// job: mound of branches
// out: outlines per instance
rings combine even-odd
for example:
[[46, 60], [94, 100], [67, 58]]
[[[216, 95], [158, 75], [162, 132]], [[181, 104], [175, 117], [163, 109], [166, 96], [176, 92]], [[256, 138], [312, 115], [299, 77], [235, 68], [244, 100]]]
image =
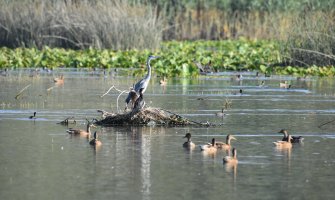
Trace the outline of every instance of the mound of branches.
[[39, 0], [27, 0], [23, 1], [17, 0], [0, 0], [0, 46], [5, 46], [13, 48], [20, 47], [36, 47], [41, 49], [43, 46], [68, 48], [77, 49], [84, 49], [89, 47], [127, 50], [132, 48], [143, 49], [154, 49], [159, 47], [161, 39], [162, 29], [160, 21], [155, 15], [155, 10], [149, 7], [138, 5], [130, 5], [121, 0], [82, 1], [74, 0], [55, 0], [51, 1]]
[[195, 125], [203, 125], [203, 124], [191, 121], [178, 115], [168, 111], [158, 108], [154, 108], [148, 107], [141, 110], [135, 113], [131, 112], [133, 111], [122, 113], [108, 113], [104, 111], [98, 111], [103, 113], [104, 119], [96, 122], [97, 125], [107, 126], [111, 126], [134, 125], [168, 125], [172, 126]]

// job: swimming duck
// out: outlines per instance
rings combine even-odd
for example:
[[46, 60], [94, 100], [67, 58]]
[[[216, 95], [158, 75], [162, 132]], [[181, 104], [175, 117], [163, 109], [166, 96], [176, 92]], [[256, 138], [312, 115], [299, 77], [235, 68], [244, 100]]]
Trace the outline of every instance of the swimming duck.
[[86, 132], [85, 130], [77, 129], [73, 129], [71, 128], [66, 131], [67, 132], [70, 134], [76, 135], [80, 135], [82, 137], [88, 137], [86, 138], [90, 137], [91, 134], [90, 129], [91, 127], [95, 127], [92, 123], [88, 122]]
[[54, 82], [57, 84], [63, 84], [64, 82], [64, 76], [62, 75], [58, 78], [54, 78]]
[[[291, 136], [291, 143], [298, 143], [303, 142], [304, 138], [301, 136]], [[288, 134], [287, 130], [283, 129], [278, 132], [279, 133], [283, 133], [284, 135], [283, 139], [281, 140], [284, 141], [288, 141]]]
[[98, 136], [96, 130], [94, 133], [94, 137], [93, 135], [94, 138], [88, 143], [91, 145], [97, 147], [102, 145], [102, 143], [99, 139], [98, 141]]
[[233, 136], [229, 134], [226, 136], [226, 143], [222, 142], [216, 142], [217, 149], [218, 148], [222, 149], [224, 150], [228, 150], [226, 151], [230, 150], [231, 146], [230, 144], [231, 140], [232, 139], [236, 140], [237, 139]]
[[215, 153], [217, 152], [216, 141], [215, 143], [215, 138], [213, 138], [212, 141], [212, 143], [209, 143], [205, 145], [201, 145], [200, 147], [201, 151], [203, 151], [207, 153]]
[[281, 87], [279, 88], [283, 88], [287, 89], [291, 88], [291, 85], [287, 83], [289, 82], [285, 81], [284, 83], [281, 82], [279, 86]]
[[286, 141], [281, 141], [273, 142], [277, 148], [282, 149], [288, 149], [292, 148], [292, 146], [291, 139], [292, 139], [291, 135], [288, 135], [288, 140]]
[[183, 137], [188, 139], [187, 140], [187, 141], [183, 143], [183, 147], [185, 148], [192, 149], [196, 146], [195, 145], [191, 140], [191, 133], [185, 133], [187, 134]]
[[164, 76], [163, 79], [160, 80], [160, 85], [162, 86], [166, 86], [167, 84], [167, 80]]
[[[76, 124], [76, 121], [73, 116], [71, 117], [69, 117], [62, 121], [57, 123], [58, 124], [64, 125], [68, 125], [69, 123]], [[73, 119], [73, 122], [69, 122], [69, 119]]]
[[226, 109], [222, 108], [221, 112], [216, 113], [216, 116], [220, 117], [224, 117], [226, 114], [225, 115], [224, 110]]
[[238, 162], [237, 156], [237, 152], [236, 148], [233, 148], [232, 151], [232, 156], [227, 156], [223, 158], [223, 163], [225, 164], [229, 164], [236, 165]]
[[34, 112], [33, 116], [29, 116], [29, 119], [36, 119], [36, 112]]

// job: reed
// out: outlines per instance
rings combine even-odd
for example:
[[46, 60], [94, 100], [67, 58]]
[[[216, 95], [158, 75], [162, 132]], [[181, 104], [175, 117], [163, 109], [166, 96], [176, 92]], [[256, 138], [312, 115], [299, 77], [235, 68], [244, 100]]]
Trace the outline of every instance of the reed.
[[292, 22], [291, 28], [287, 31], [287, 39], [283, 45], [282, 55], [287, 57], [291, 65], [308, 66], [314, 65], [321, 66], [335, 66], [335, 11], [326, 12], [316, 11], [310, 11], [308, 12], [303, 12], [298, 16]]
[[140, 49], [154, 49], [158, 48], [162, 37], [162, 28], [160, 19], [154, 16], [155, 11], [152, 7], [139, 5], [131, 6], [126, 2], [122, 1], [110, 1], [106, 0], [96, 1], [80, 1], [60, 0], [48, 1], [40, 0], [12, 1], [0, 0], [0, 45], [14, 48], [17, 47], [34, 47], [41, 48], [44, 46], [83, 49], [90, 47], [99, 48], [106, 48], [122, 50], [135, 48]]

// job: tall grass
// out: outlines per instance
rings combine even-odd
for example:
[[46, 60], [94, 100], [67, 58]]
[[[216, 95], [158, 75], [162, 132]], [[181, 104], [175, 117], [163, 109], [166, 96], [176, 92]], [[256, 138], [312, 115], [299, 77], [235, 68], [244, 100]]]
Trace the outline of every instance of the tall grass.
[[12, 1], [0, 0], [0, 46], [17, 47], [21, 46], [28, 47], [36, 47], [41, 48], [46, 45], [53, 47], [61, 47], [77, 49], [82, 49], [90, 47], [99, 48], [121, 49], [122, 50], [135, 48], [140, 49], [154, 49], [159, 47], [162, 36], [162, 24], [160, 19], [155, 16], [155, 10], [150, 7], [138, 5], [132, 6], [122, 0], [116, 1], [101, 0], [99, 1], [84, 1], [56, 0], [52, 1], [38, 0]]
[[287, 34], [288, 35], [287, 39], [284, 44], [285, 49], [283, 51], [283, 55], [286, 55], [290, 62], [295, 65], [308, 66], [312, 65], [325, 66], [335, 66], [335, 11], [329, 12], [311, 11], [313, 12], [302, 12], [294, 21], [293, 19], [292, 25]]

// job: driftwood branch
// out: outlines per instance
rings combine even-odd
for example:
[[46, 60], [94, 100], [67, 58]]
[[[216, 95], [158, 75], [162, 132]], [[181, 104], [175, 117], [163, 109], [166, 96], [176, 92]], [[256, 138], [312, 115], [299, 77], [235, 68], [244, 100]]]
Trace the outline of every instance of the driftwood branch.
[[25, 90], [31, 86], [31, 84], [30, 84], [26, 86], [15, 96], [15, 99], [19, 99], [19, 98]]
[[335, 118], [334, 120], [329, 121], [318, 126], [318, 128], [321, 128], [325, 125], [330, 124], [330, 123], [335, 122]]
[[108, 94], [112, 89], [114, 89], [120, 93], [117, 98], [117, 108], [118, 112], [120, 112], [118, 104], [119, 98], [122, 94], [127, 92], [128, 91], [124, 90], [123, 91], [117, 88], [116, 88], [114, 85], [110, 87], [107, 91], [108, 92], [106, 92], [102, 95], [100, 96], [101, 98]]

